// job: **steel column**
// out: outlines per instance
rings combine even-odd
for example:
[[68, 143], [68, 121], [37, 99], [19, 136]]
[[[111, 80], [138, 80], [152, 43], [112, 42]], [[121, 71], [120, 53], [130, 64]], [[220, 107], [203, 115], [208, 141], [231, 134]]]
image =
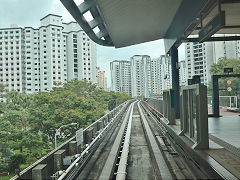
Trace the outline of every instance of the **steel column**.
[[180, 96], [180, 91], [179, 80], [179, 76], [178, 59], [178, 51], [177, 47], [173, 46], [172, 46], [170, 50], [171, 59], [172, 75], [172, 87], [174, 95], [174, 101], [175, 115], [176, 119], [179, 119], [180, 117], [180, 102], [179, 104]]
[[213, 75], [212, 78], [212, 112], [214, 117], [218, 117], [220, 116], [219, 109], [219, 90], [218, 81], [218, 77]]

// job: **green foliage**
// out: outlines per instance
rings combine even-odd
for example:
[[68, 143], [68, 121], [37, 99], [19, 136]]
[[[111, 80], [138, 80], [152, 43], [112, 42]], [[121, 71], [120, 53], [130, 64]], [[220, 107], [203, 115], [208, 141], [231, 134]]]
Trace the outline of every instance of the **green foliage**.
[[224, 68], [233, 68], [233, 74], [240, 74], [240, 59], [228, 59], [224, 57], [219, 59], [217, 64], [214, 64], [212, 65], [210, 70], [211, 74], [219, 75], [224, 74]]
[[8, 151], [17, 153], [6, 161], [9, 161], [9, 167], [12, 173], [19, 166], [21, 170], [52, 150], [54, 142], [54, 138], [56, 131], [60, 126], [72, 123], [78, 123], [78, 126], [70, 126], [62, 128], [58, 140], [59, 142], [63, 142], [68, 138], [74, 135], [76, 130], [80, 127], [85, 127], [92, 123], [104, 115], [108, 107], [111, 106], [111, 109], [129, 99], [128, 95], [124, 93], [107, 92], [97, 88], [95, 85], [86, 81], [80, 81], [74, 80], [66, 83], [61, 87], [57, 87], [49, 92], [43, 92], [28, 95], [19, 93], [14, 91], [3, 93], [3, 96], [6, 98], [6, 102], [0, 104], [2, 115], [0, 118], [0, 152]]
[[[220, 58], [217, 64], [214, 64], [212, 65], [210, 70], [211, 74], [218, 75], [222, 75], [227, 73], [224, 73], [224, 68], [233, 68], [233, 73], [230, 74], [240, 74], [240, 59], [228, 59], [224, 57], [225, 58]], [[219, 95], [222, 96], [236, 96], [238, 93], [238, 88], [239, 78], [223, 78], [219, 79], [219, 90], [220, 88]], [[232, 91], [227, 91], [228, 86], [232, 88]], [[226, 83], [229, 79], [231, 82], [231, 84]], [[209, 93], [208, 92], [209, 96], [211, 94], [210, 92], [212, 91], [208, 91]]]
[[22, 154], [16, 154], [12, 156], [11, 156], [9, 161], [8, 164], [8, 170], [10, 173], [14, 173], [15, 171], [15, 169], [19, 169], [20, 168], [20, 164], [21, 164], [25, 163], [26, 159], [26, 157]]

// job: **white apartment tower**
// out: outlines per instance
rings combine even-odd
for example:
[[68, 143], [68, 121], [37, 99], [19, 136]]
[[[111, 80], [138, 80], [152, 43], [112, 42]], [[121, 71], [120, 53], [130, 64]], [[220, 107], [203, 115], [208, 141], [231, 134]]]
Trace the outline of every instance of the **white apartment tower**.
[[187, 85], [187, 70], [185, 60], [182, 61], [181, 60], [178, 64], [179, 68], [179, 80], [180, 86], [184, 86]]
[[151, 61], [151, 91], [153, 92], [151, 92], [153, 96], [156, 95], [157, 95], [162, 93], [162, 85], [161, 72], [162, 74], [161, 67], [161, 62], [160, 58], [152, 58]]
[[68, 70], [67, 79], [69, 80], [73, 79], [77, 79], [80, 80], [85, 79], [94, 83], [95, 85], [97, 82], [97, 74], [96, 47], [96, 43], [95, 43], [87, 36], [85, 32], [81, 30], [80, 26], [75, 22], [71, 22], [67, 24], [63, 23], [64, 29], [64, 33], [66, 37], [67, 45], [67, 72]]
[[187, 74], [187, 79], [191, 78], [195, 75], [199, 75], [202, 83], [207, 84], [211, 81], [211, 75], [210, 73], [211, 65], [218, 62], [219, 58], [225, 57], [228, 58], [240, 58], [240, 41], [220, 41], [216, 42], [208, 42], [200, 43], [196, 42], [186, 43], [185, 46], [185, 51]]
[[152, 85], [151, 78], [151, 60], [150, 56], [146, 55], [133, 55], [135, 56], [131, 57], [131, 75], [132, 91], [132, 95], [133, 97], [142, 96], [149, 97], [152, 92], [152, 90], [151, 83]]
[[76, 22], [72, 22], [67, 24], [62, 22], [61, 16], [49, 14], [40, 20], [41, 21], [41, 25], [38, 30], [31, 27], [22, 28], [14, 26], [11, 28], [4, 28], [0, 29], [0, 82], [5, 85], [8, 90], [15, 90], [26, 93], [32, 93], [40, 91], [47, 91], [52, 90], [53, 87], [72, 79], [76, 79], [80, 80], [85, 79], [94, 83], [98, 83], [97, 82], [96, 44], [89, 39]]
[[164, 89], [165, 90], [172, 88], [172, 76], [171, 61], [170, 57], [165, 55], [161, 55], [160, 57], [161, 73], [161, 91], [162, 93]]
[[117, 92], [125, 92], [131, 95], [131, 64], [129, 61], [123, 60], [115, 60], [110, 63], [111, 79], [111, 90]]
[[22, 56], [24, 56], [22, 53], [22, 49], [24, 44], [22, 42], [23, 36], [23, 32], [21, 28], [8, 28], [4, 29], [0, 29], [0, 84], [1, 82], [5, 86], [7, 90], [15, 90], [21, 92], [22, 92], [23, 88], [23, 80], [22, 69], [23, 67]]
[[101, 71], [99, 66], [98, 68], [97, 66], [97, 75], [98, 73], [97, 77], [98, 81], [97, 84], [98, 88], [100, 88], [106, 91], [107, 89], [107, 77], [105, 77], [105, 71]]

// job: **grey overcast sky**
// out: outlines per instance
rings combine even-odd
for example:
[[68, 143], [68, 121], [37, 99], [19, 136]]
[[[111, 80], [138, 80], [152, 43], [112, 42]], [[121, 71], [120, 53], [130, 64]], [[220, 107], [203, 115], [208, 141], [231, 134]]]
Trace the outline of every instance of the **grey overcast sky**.
[[[64, 7], [59, 0], [0, 0], [0, 28], [10, 27], [10, 24], [18, 24], [19, 27], [25, 27], [29, 26], [37, 28], [40, 26], [40, 19], [48, 14], [54, 14], [61, 15], [64, 22], [69, 22], [74, 20], [68, 12]], [[107, 47], [97, 46], [97, 62], [101, 69], [106, 71], [108, 82], [108, 86], [110, 86], [110, 71], [109, 67], [110, 61], [115, 60], [129, 60], [131, 56], [136, 55], [149, 55], [153, 58], [159, 57], [159, 56], [164, 54], [164, 45], [162, 40], [154, 41], [132, 46], [118, 49]], [[179, 47], [179, 59], [184, 61], [185, 56], [184, 47], [183, 45]]]

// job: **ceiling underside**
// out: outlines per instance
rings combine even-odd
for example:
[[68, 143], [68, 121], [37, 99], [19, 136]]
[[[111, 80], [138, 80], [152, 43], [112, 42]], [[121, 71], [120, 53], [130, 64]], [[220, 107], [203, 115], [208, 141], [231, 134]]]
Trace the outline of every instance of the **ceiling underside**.
[[[220, 34], [240, 34], [240, 0], [158, 0], [84, 0], [84, 2], [78, 6], [73, 2], [78, 0], [60, 0], [92, 40], [99, 44], [106, 46], [114, 46], [118, 48], [160, 39], [164, 39], [165, 46], [165, 50], [167, 53], [173, 45], [178, 46], [187, 39], [188, 39], [189, 35], [198, 35], [203, 26], [203, 32], [207, 32], [205, 27], [212, 23], [214, 18], [220, 12], [218, 4], [221, 1], [221, 11], [225, 11], [225, 25], [219, 25], [215, 23], [215, 29], [207, 34], [201, 41], [209, 40], [209, 39], [213, 33]], [[89, 10], [91, 12], [94, 19], [89, 22], [84, 18], [84, 14]], [[95, 26], [101, 30], [97, 33], [94, 31]], [[200, 39], [196, 38], [197, 42]]]
[[106, 27], [114, 44], [115, 47], [122, 47], [131, 45], [163, 38], [171, 24], [181, 4], [182, 0], [119, 0], [98, 0], [96, 1], [103, 19], [106, 25]]

